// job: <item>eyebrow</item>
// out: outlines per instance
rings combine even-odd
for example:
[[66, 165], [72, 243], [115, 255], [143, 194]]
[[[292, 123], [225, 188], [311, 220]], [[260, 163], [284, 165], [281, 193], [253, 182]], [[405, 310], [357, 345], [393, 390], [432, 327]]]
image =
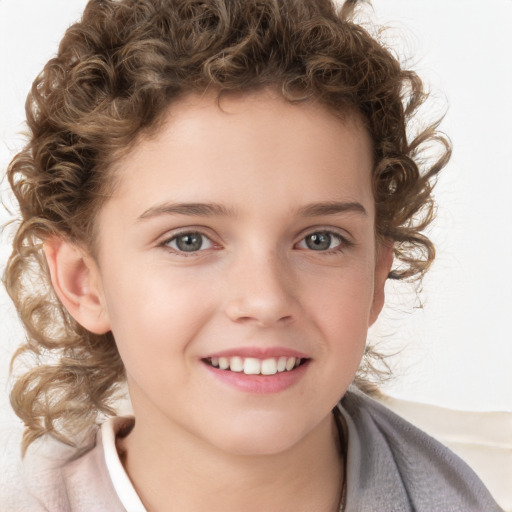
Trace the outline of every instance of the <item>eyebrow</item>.
[[306, 217], [314, 217], [328, 215], [334, 215], [347, 212], [352, 212], [359, 213], [367, 217], [367, 211], [361, 203], [357, 202], [345, 202], [327, 201], [329, 202], [312, 203], [314, 204], [307, 205], [299, 209], [299, 215]]
[[220, 216], [233, 216], [235, 211], [222, 205], [214, 203], [163, 203], [150, 208], [142, 213], [137, 220], [139, 221], [148, 219], [163, 215], [176, 215], [199, 216], [205, 217]]
[[[219, 216], [228, 217], [235, 215], [235, 210], [216, 203], [174, 203], [166, 202], [150, 208], [142, 213], [136, 220], [141, 221], [163, 215], [179, 215], [207, 217]], [[359, 213], [366, 216], [367, 212], [363, 205], [358, 202], [344, 202], [329, 201], [325, 202], [313, 203], [300, 208], [297, 213], [303, 217], [314, 217], [330, 215], [334, 215], [347, 212], [352, 212]]]

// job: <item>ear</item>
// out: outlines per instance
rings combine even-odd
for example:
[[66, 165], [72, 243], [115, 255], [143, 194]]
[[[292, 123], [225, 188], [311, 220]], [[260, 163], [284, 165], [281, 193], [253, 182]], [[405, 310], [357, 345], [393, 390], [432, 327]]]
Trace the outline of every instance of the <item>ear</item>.
[[376, 260], [374, 280], [374, 293], [373, 300], [370, 312], [369, 325], [372, 325], [377, 319], [384, 305], [385, 299], [385, 293], [384, 289], [387, 278], [391, 269], [394, 257], [394, 248], [391, 242], [379, 242], [376, 251]]
[[86, 329], [96, 334], [104, 334], [111, 329], [103, 295], [98, 267], [92, 257], [79, 247], [55, 235], [44, 243], [44, 251], [49, 268], [53, 287], [56, 294], [71, 316]]

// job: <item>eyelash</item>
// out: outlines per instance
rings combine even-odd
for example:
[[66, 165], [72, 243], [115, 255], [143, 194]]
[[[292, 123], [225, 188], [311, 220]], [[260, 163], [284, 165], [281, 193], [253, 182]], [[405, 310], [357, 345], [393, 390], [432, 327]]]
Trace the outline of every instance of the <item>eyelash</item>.
[[[211, 246], [217, 245], [211, 240], [211, 238], [204, 234], [199, 231], [192, 231], [183, 231], [173, 235], [172, 237], [166, 239], [162, 242], [159, 245], [170, 252], [185, 257], [197, 256], [200, 253], [211, 248], [203, 249], [204, 240], [208, 240]], [[196, 236], [201, 237], [202, 241], [200, 248], [198, 250], [190, 251], [180, 250], [179, 247], [175, 248], [171, 247], [171, 243], [175, 242], [177, 240], [182, 237], [188, 236]]]
[[314, 235], [327, 235], [331, 240], [336, 239], [339, 241], [338, 245], [331, 249], [314, 251], [315, 250], [308, 247], [303, 250], [308, 250], [312, 252], [318, 252], [324, 255], [336, 254], [342, 252], [348, 248], [354, 245], [354, 243], [348, 240], [348, 239], [337, 232], [326, 229], [320, 229], [308, 233], [302, 237], [298, 244], [294, 244], [296, 246], [301, 243], [307, 243], [305, 240]]
[[[211, 239], [210, 237], [199, 231], [194, 231], [185, 231], [175, 234], [171, 237], [166, 239], [159, 244], [160, 247], [169, 250], [169, 252], [185, 257], [198, 256], [200, 253], [210, 249], [216, 245]], [[298, 246], [301, 243], [305, 243], [306, 239], [314, 235], [328, 235], [331, 239], [336, 239], [340, 242], [333, 249], [321, 250], [316, 251], [307, 246], [303, 249], [312, 252], [317, 252], [326, 255], [339, 253], [353, 246], [354, 242], [349, 241], [348, 239], [337, 232], [326, 229], [318, 229], [305, 234], [298, 243], [294, 244], [294, 248]], [[198, 236], [202, 238], [200, 249], [191, 251], [180, 250], [179, 247], [174, 248], [169, 245], [185, 235], [192, 236]], [[211, 245], [212, 246], [205, 249], [203, 248], [204, 240], [208, 240]]]

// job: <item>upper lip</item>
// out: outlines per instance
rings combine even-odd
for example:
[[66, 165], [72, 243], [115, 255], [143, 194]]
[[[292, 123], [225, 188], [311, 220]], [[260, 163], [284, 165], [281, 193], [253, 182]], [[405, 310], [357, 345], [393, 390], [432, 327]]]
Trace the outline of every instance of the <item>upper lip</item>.
[[228, 349], [209, 354], [203, 358], [205, 359], [215, 357], [224, 357], [228, 358], [238, 356], [246, 358], [255, 358], [259, 359], [274, 358], [284, 356], [305, 359], [310, 358], [302, 352], [293, 349], [282, 347], [240, 347], [238, 348]]

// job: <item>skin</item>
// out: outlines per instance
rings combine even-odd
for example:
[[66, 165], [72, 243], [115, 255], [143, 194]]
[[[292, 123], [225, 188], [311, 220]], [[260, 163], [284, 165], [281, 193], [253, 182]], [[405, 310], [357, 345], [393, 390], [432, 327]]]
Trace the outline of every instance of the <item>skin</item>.
[[[96, 259], [62, 239], [52, 239], [45, 247], [55, 289], [70, 313], [87, 328], [98, 333], [112, 330], [125, 366], [136, 425], [120, 446], [127, 454], [125, 467], [148, 510], [179, 510], [286, 511], [337, 510], [343, 471], [331, 411], [353, 379], [363, 354], [368, 327], [376, 320], [384, 301], [384, 283], [392, 261], [391, 248], [376, 245], [374, 230], [375, 207], [371, 189], [372, 152], [370, 139], [357, 116], [349, 114], [343, 122], [316, 103], [291, 104], [269, 90], [249, 95], [223, 97], [220, 106], [214, 96], [192, 96], [171, 107], [164, 125], [155, 136], [141, 142], [113, 169], [119, 182], [115, 192], [98, 215], [98, 251]], [[297, 350], [308, 359], [301, 377], [283, 391], [270, 393], [246, 392], [215, 377], [203, 359], [216, 352], [244, 348]], [[177, 234], [201, 233], [202, 249], [185, 253], [179, 250]], [[321, 233], [331, 236], [328, 249], [310, 249], [311, 235]], [[174, 205], [186, 203], [220, 205], [220, 211], [192, 211]], [[337, 203], [345, 208], [318, 208]]]

